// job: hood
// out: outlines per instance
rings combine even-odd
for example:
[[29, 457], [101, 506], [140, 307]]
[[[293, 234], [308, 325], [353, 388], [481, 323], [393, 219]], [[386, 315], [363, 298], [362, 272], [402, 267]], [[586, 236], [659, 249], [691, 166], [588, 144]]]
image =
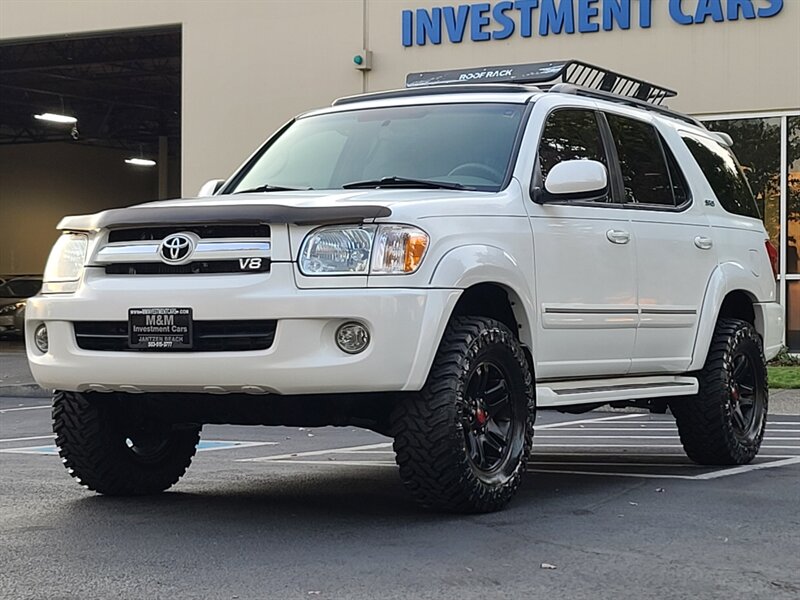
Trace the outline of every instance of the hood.
[[409, 215], [440, 214], [446, 204], [449, 213], [453, 211], [453, 204], [456, 200], [460, 208], [465, 209], [470, 206], [483, 207], [497, 195], [493, 193], [456, 190], [377, 189], [373, 190], [342, 190], [274, 192], [226, 195], [208, 197], [157, 201], [120, 209], [113, 209], [94, 214], [64, 217], [57, 227], [63, 230], [91, 230], [164, 224], [181, 225], [255, 222], [260, 223], [289, 223], [305, 225], [351, 223], [387, 218], [398, 212]]

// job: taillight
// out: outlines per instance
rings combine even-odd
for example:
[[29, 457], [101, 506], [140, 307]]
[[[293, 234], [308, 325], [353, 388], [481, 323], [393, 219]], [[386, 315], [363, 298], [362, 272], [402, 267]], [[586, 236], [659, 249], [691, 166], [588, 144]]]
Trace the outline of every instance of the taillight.
[[779, 267], [778, 250], [772, 243], [769, 239], [765, 240], [765, 245], [766, 249], [774, 275], [777, 279], [779, 271]]

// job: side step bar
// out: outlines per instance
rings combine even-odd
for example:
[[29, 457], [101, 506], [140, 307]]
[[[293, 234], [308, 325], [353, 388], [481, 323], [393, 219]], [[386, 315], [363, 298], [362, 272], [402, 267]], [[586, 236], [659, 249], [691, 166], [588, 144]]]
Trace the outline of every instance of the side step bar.
[[692, 395], [698, 393], [698, 383], [696, 378], [683, 376], [649, 376], [647, 377], [631, 377], [604, 379], [542, 382], [537, 384], [537, 405], [542, 408], [592, 403], [602, 403], [665, 397]]

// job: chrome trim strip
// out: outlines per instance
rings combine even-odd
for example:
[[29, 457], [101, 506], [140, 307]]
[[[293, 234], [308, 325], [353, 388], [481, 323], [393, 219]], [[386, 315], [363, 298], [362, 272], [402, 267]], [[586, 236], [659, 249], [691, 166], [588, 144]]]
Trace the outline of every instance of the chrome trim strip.
[[[266, 241], [220, 240], [200, 240], [191, 256], [192, 261], [234, 260], [242, 258], [269, 258], [271, 254], [271, 243]], [[121, 242], [109, 244], [100, 249], [96, 254], [93, 263], [98, 264], [129, 263], [144, 262], [162, 262], [158, 253], [160, 242], [144, 241], [146, 242]]]
[[628, 309], [611, 309], [599, 308], [589, 309], [567, 308], [545, 308], [544, 312], [548, 314], [638, 314], [638, 309], [634, 308]]

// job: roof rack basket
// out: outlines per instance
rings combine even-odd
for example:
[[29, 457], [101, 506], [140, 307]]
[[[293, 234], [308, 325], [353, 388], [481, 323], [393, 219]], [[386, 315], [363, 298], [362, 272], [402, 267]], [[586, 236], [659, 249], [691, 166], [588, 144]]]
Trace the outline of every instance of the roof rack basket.
[[658, 106], [666, 99], [678, 95], [673, 90], [578, 60], [561, 61], [441, 71], [408, 74], [406, 81], [406, 88], [447, 84], [484, 83], [495, 83], [504, 82], [520, 84], [551, 85], [560, 83], [574, 85], [582, 88], [634, 99], [639, 101]]

